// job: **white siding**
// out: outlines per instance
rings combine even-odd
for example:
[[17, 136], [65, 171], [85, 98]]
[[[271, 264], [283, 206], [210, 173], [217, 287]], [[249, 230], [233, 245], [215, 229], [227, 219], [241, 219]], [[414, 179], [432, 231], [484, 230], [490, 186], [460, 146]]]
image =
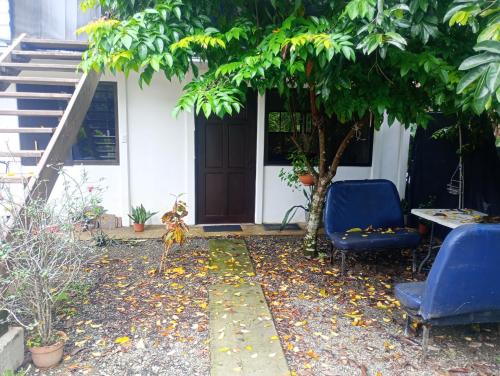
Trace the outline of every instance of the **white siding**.
[[[184, 84], [177, 81], [169, 82], [161, 75], [157, 75], [150, 86], [140, 89], [137, 80], [137, 75], [133, 74], [126, 81], [122, 74], [118, 78], [106, 76], [102, 80], [118, 80], [118, 104], [120, 164], [116, 166], [70, 166], [65, 168], [72, 176], [78, 176], [85, 168], [94, 184], [102, 178], [107, 189], [104, 199], [104, 205], [108, 212], [122, 217], [124, 224], [128, 224], [127, 214], [131, 205], [143, 204], [148, 210], [160, 212], [151, 220], [156, 224], [160, 223], [161, 214], [173, 204], [173, 194], [184, 194], [190, 210], [188, 222], [194, 224], [195, 200], [195, 169], [194, 114], [185, 113], [174, 119], [171, 114]], [[403, 195], [409, 137], [407, 132], [397, 125], [390, 128], [385, 124], [380, 131], [375, 133], [372, 167], [341, 167], [335, 180], [352, 179], [387, 178], [392, 180]], [[259, 143], [257, 147], [255, 223], [280, 223], [284, 213], [290, 206], [305, 202], [301, 192], [292, 190], [278, 178], [279, 166], [263, 166], [264, 98], [259, 98], [258, 117], [258, 133]], [[19, 137], [0, 135], [0, 150], [4, 150], [8, 139], [11, 150], [17, 150]], [[15, 108], [15, 101], [0, 100], [0, 108]], [[17, 122], [14, 117], [2, 119], [4, 125], [16, 126]], [[52, 197], [56, 197], [62, 183], [58, 182]], [[302, 221], [304, 216], [301, 212], [294, 220]]]

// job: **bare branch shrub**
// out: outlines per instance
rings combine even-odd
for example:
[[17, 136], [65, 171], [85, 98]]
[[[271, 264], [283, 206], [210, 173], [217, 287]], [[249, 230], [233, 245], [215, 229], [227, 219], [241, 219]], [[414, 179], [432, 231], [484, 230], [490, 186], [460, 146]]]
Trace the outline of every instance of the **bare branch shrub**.
[[9, 188], [1, 187], [0, 210], [3, 210], [5, 217], [0, 223], [1, 242], [0, 247], [0, 279], [0, 308], [8, 311], [15, 320], [25, 327], [34, 329], [36, 341], [41, 345], [50, 344], [53, 339], [54, 311], [58, 296], [65, 291], [70, 283], [77, 279], [82, 265], [92, 257], [93, 248], [90, 242], [79, 241], [78, 232], [85, 228], [89, 220], [99, 215], [103, 209], [100, 205], [102, 190], [98, 187], [89, 187], [87, 176], [84, 172], [79, 180], [72, 178], [61, 169], [59, 173], [59, 179], [63, 179], [63, 190], [54, 200], [45, 200], [28, 196], [25, 206], [13, 196]]

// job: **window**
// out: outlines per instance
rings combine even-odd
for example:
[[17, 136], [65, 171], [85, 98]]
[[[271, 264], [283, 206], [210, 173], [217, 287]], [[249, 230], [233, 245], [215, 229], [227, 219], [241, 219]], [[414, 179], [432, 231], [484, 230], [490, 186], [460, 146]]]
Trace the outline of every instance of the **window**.
[[[66, 163], [99, 164], [118, 164], [119, 160], [117, 139], [118, 135], [117, 110], [117, 90], [116, 83], [110, 82], [100, 82], [98, 86], [78, 134], [76, 142], [72, 147], [70, 154]], [[18, 99], [18, 109], [47, 110], [65, 110], [68, 101], [46, 100]], [[41, 150], [45, 149], [50, 139], [50, 135], [42, 134], [20, 134], [21, 149], [28, 150]], [[19, 127], [58, 127], [58, 118], [43, 118], [27, 116], [19, 118]], [[18, 91], [40, 91], [60, 93], [71, 93], [73, 89], [58, 86], [34, 87], [30, 85], [18, 85]], [[34, 158], [22, 158], [22, 165], [36, 165], [38, 160]]]
[[92, 164], [114, 163], [118, 163], [117, 136], [117, 118], [116, 111], [117, 107], [116, 102], [116, 83], [100, 83], [97, 88], [88, 112], [83, 122], [78, 134], [76, 143], [72, 146], [72, 161], [79, 163], [94, 163]]
[[[295, 124], [296, 132], [306, 136], [311, 134], [312, 128], [312, 120], [308, 108], [299, 112], [292, 112], [286, 111], [288, 107], [276, 91], [271, 91], [266, 94], [266, 136], [265, 161], [266, 165], [290, 165], [288, 158], [291, 151], [294, 150], [294, 145], [291, 139]], [[371, 128], [363, 128], [357, 138], [349, 145], [342, 158], [341, 166], [371, 166], [372, 160], [373, 134], [373, 127]], [[334, 119], [328, 119], [327, 130], [327, 140], [329, 155], [327, 156], [329, 160], [333, 160], [333, 153], [336, 151], [347, 131], [347, 125], [341, 124]], [[317, 152], [316, 139], [315, 135], [311, 143], [315, 146], [311, 152], [315, 155]]]

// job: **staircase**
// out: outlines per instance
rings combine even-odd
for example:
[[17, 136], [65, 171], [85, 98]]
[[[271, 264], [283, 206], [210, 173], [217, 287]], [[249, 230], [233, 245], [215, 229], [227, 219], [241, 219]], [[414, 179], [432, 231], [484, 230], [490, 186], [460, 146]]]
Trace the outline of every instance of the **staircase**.
[[[6, 166], [5, 174], [0, 174], [0, 184], [22, 184], [24, 200], [35, 199], [48, 199], [59, 174], [56, 167], [62, 165], [67, 158], [93, 97], [100, 75], [94, 72], [85, 74], [78, 71], [78, 65], [87, 46], [87, 42], [37, 39], [30, 38], [23, 34], [13, 41], [0, 57], [0, 117], [29, 117], [36, 120], [36, 125], [28, 127], [3, 127], [0, 121], [0, 162]], [[11, 150], [5, 141], [21, 134], [45, 134], [51, 137], [45, 150], [40, 150], [35, 140], [32, 150]], [[6, 109], [2, 104], [3, 99], [20, 99], [60, 101], [63, 105], [61, 110], [17, 109]], [[32, 170], [27, 172], [21, 162], [21, 158], [35, 158], [36, 164]], [[47, 85], [63, 86], [70, 89], [59, 93], [43, 91]], [[56, 127], [43, 127], [44, 121], [48, 118], [58, 118]], [[38, 89], [30, 91], [17, 90], [19, 84], [27, 84]], [[18, 171], [8, 170], [11, 165], [18, 166]]]

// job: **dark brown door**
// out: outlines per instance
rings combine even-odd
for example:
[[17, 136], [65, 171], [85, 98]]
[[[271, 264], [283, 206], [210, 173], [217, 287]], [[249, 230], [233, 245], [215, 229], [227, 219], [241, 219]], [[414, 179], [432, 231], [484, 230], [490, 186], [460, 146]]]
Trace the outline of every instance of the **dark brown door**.
[[243, 223], [254, 222], [255, 190], [256, 136], [256, 129], [257, 103], [256, 95], [248, 95], [245, 107], [240, 113], [233, 116], [227, 116], [223, 119], [213, 116], [207, 119], [201, 113], [196, 119], [196, 221], [201, 224], [212, 223]]

